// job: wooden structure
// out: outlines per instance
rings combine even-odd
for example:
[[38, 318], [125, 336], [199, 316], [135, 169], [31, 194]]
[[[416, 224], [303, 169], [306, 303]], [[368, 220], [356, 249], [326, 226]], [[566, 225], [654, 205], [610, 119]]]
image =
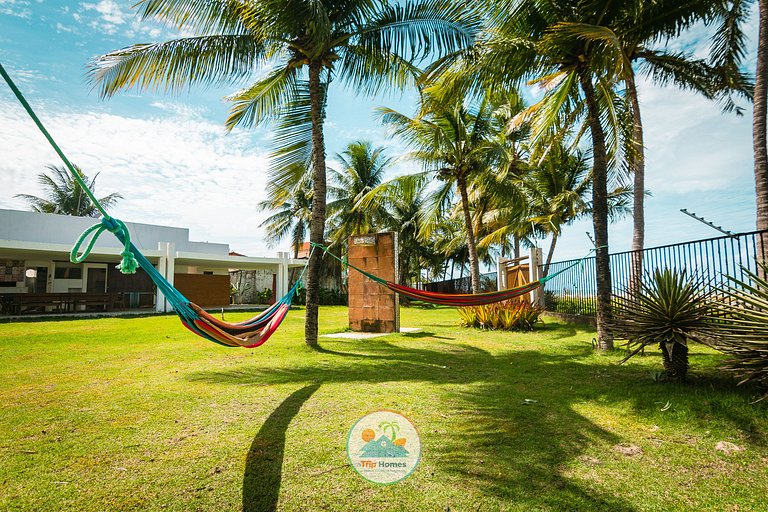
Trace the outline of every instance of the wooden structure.
[[[524, 256], [517, 258], [501, 258], [498, 263], [497, 285], [499, 290], [515, 288], [523, 286], [540, 278], [539, 262], [541, 261], [541, 249], [533, 249], [530, 256]], [[542, 300], [539, 288], [536, 291], [522, 295], [512, 300], [531, 302], [529, 303], [538, 303]]]
[[[349, 324], [351, 330], [361, 332], [387, 333], [399, 332], [400, 324], [398, 295], [358, 272], [350, 271], [348, 279], [349, 305]], [[352, 265], [388, 281], [396, 282], [398, 278], [397, 259], [397, 235], [393, 231], [373, 234], [351, 236], [348, 240], [348, 262]]]

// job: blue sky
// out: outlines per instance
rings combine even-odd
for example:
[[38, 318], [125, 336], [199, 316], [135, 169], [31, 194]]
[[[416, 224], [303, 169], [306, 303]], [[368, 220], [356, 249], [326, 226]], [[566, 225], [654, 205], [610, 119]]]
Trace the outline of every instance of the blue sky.
[[[274, 249], [266, 247], [259, 225], [266, 215], [255, 206], [264, 197], [269, 139], [269, 127], [226, 133], [222, 125], [228, 111], [224, 97], [238, 89], [237, 85], [221, 88], [194, 87], [187, 93], [171, 96], [131, 91], [105, 101], [89, 90], [84, 78], [86, 63], [91, 57], [135, 43], [159, 41], [177, 35], [162, 25], [138, 22], [131, 7], [135, 0], [52, 1], [48, 0], [0, 0], [0, 59], [66, 153], [90, 175], [98, 171], [97, 193], [120, 192], [124, 197], [112, 212], [124, 221], [156, 223], [190, 228], [192, 239], [229, 243], [232, 249], [250, 255], [271, 255], [276, 250], [289, 250], [287, 241]], [[652, 246], [714, 236], [718, 233], [678, 212], [683, 207], [733, 231], [754, 230], [754, 188], [751, 147], [751, 108], [747, 108], [744, 117], [721, 113], [717, 106], [693, 94], [639, 81], [646, 135], [648, 188], [653, 195], [647, 199], [646, 246]], [[0, 83], [0, 208], [25, 209], [25, 204], [12, 196], [20, 193], [41, 194], [35, 177], [46, 165], [60, 162], [4, 85]], [[391, 147], [390, 154], [399, 157], [405, 150], [376, 122], [372, 109], [384, 105], [409, 113], [416, 108], [414, 91], [376, 97], [360, 97], [338, 85], [332, 86], [325, 134], [330, 158], [350, 141], [362, 138]], [[581, 221], [566, 228], [555, 255], [555, 260], [579, 257], [591, 247], [584, 232], [592, 230], [590, 221]], [[611, 226], [611, 251], [628, 250], [631, 242], [631, 221], [627, 219]], [[700, 28], [674, 44], [705, 56], [706, 32]], [[392, 175], [416, 169], [412, 162], [399, 161], [391, 171]], [[753, 41], [757, 33], [755, 16], [748, 32]]]

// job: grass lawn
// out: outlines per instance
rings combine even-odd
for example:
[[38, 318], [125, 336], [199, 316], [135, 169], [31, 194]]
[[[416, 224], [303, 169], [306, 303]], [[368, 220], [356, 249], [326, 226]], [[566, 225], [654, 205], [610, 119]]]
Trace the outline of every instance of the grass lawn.
[[[303, 343], [303, 310], [292, 311], [281, 330], [264, 346], [255, 350], [227, 349], [193, 337], [172, 317], [0, 324], [0, 510], [161, 510], [165, 511], [284, 510], [426, 511], [563, 510], [768, 510], [768, 403], [749, 404], [757, 395], [755, 389], [737, 388], [715, 370], [722, 357], [703, 347], [693, 347], [691, 383], [680, 385], [653, 381], [653, 370], [662, 369], [658, 351], [617, 367], [622, 352], [606, 355], [592, 353], [592, 331], [549, 321], [535, 333], [519, 334], [474, 331], [458, 327], [455, 310], [403, 309], [402, 325], [421, 327], [423, 332], [361, 341], [322, 339], [323, 352], [311, 352]], [[369, 483], [346, 464], [346, 434], [358, 418], [375, 409], [395, 409], [410, 418], [419, 430], [423, 449], [420, 466], [408, 479], [388, 487]], [[346, 307], [321, 308], [321, 332], [335, 332], [346, 328]], [[715, 448], [720, 441], [735, 443], [744, 450], [726, 455]], [[248, 314], [229, 314], [226, 320], [240, 320]]]

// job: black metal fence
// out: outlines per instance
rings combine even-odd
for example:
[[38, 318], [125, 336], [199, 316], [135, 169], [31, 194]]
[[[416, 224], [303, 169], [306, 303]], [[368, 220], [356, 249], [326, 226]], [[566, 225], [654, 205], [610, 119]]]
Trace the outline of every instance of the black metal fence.
[[[757, 231], [651, 248], [640, 251], [629, 251], [610, 254], [611, 281], [614, 293], [628, 288], [633, 275], [633, 267], [638, 265], [637, 253], [642, 252], [642, 274], [650, 272], [657, 268], [672, 268], [685, 271], [690, 275], [698, 276], [711, 286], [718, 287], [728, 284], [731, 277], [743, 281], [749, 280], [743, 269], [755, 272], [757, 256], [765, 262], [768, 251], [768, 231]], [[594, 315], [596, 310], [596, 287], [595, 258], [591, 256], [578, 265], [545, 283], [545, 307], [551, 311], [573, 314]], [[552, 263], [549, 270], [550, 276], [580, 260], [569, 260]]]
[[[427, 291], [441, 293], [472, 293], [471, 282], [471, 277], [466, 277], [429, 283], [424, 283], [423, 288]], [[481, 292], [494, 291], [497, 289], [497, 272], [481, 274]]]

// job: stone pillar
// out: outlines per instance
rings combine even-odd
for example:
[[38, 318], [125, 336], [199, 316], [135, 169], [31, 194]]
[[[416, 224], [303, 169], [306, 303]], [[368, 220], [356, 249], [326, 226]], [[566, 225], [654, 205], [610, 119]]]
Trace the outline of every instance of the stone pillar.
[[[383, 333], [399, 332], [400, 325], [398, 296], [394, 292], [354, 270], [350, 268], [348, 281], [349, 303], [349, 323], [351, 331]], [[348, 240], [348, 263], [388, 281], [397, 282], [398, 277], [397, 260], [397, 235], [393, 232], [351, 236]]]

